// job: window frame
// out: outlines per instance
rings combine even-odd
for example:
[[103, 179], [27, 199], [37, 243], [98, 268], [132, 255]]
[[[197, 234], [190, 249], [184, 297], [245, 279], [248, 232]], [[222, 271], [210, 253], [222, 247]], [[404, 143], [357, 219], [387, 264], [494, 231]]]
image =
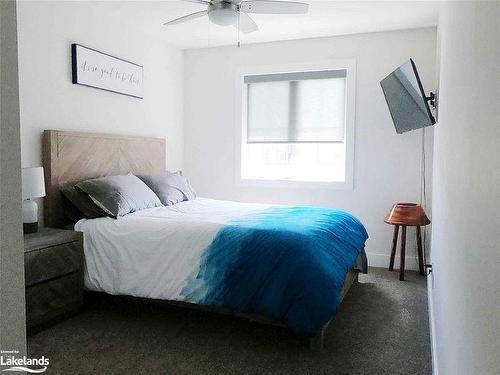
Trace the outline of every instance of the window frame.
[[[247, 67], [242, 66], [236, 69], [235, 84], [235, 138], [236, 142], [235, 153], [236, 164], [235, 169], [235, 181], [237, 186], [246, 187], [304, 188], [318, 187], [336, 190], [353, 190], [354, 186], [355, 109], [356, 87], [356, 59], [336, 59], [326, 61], [292, 64], [283, 64]], [[242, 169], [243, 145], [246, 141], [247, 131], [247, 92], [244, 81], [244, 75], [285, 73], [330, 70], [347, 69], [346, 84], [346, 118], [345, 141], [346, 152], [345, 157], [345, 181], [308, 181], [286, 180], [246, 179], [241, 176]]]

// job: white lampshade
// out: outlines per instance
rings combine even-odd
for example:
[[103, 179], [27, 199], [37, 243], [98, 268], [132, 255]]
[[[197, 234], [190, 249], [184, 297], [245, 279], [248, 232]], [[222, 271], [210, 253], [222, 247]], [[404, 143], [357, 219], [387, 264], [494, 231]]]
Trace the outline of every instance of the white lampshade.
[[38, 198], [46, 196], [45, 185], [43, 167], [33, 167], [31, 168], [22, 168], [22, 196], [23, 200], [25, 199]]

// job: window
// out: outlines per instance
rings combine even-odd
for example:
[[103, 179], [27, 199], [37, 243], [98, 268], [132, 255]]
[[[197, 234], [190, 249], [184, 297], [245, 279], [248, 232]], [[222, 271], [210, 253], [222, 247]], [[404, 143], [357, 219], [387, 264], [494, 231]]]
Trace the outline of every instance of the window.
[[242, 112], [241, 179], [248, 180], [297, 181], [338, 183], [345, 184], [353, 174], [347, 169], [350, 143], [352, 132], [348, 125], [349, 111], [348, 100], [354, 96], [348, 96], [348, 68], [340, 68], [282, 73], [243, 74]]

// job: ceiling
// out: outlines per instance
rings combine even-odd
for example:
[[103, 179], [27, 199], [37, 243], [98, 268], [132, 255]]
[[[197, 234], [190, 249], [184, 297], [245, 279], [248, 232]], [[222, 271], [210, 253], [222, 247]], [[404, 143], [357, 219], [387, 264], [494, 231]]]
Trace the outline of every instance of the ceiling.
[[[252, 34], [240, 34], [241, 44], [320, 37], [425, 27], [437, 25], [439, 1], [327, 1], [301, 0], [310, 3], [309, 13], [300, 15], [269, 15], [255, 14], [251, 15], [260, 28]], [[183, 49], [211, 47], [225, 45], [235, 45], [238, 40], [238, 33], [232, 26], [223, 27], [208, 23], [208, 17], [204, 17], [174, 26], [162, 26], [165, 21], [207, 8], [202, 5], [185, 1], [112, 1], [96, 2], [88, 1], [87, 4], [98, 4], [104, 8], [108, 7], [112, 17], [123, 25], [140, 29], [144, 32], [161, 38], [170, 44]]]

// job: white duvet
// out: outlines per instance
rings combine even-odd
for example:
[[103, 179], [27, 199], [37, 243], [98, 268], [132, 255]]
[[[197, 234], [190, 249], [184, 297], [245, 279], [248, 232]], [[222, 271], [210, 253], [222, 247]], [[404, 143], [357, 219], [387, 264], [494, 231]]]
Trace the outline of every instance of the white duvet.
[[224, 224], [242, 214], [257, 213], [267, 209], [270, 205], [241, 203], [199, 198], [193, 200], [179, 203], [173, 206], [152, 208], [131, 214], [119, 219], [104, 218], [79, 220], [74, 229], [83, 232], [85, 259], [85, 286], [87, 290], [147, 298], [171, 300], [182, 300], [181, 292], [190, 276], [197, 274], [199, 270], [201, 255]]

